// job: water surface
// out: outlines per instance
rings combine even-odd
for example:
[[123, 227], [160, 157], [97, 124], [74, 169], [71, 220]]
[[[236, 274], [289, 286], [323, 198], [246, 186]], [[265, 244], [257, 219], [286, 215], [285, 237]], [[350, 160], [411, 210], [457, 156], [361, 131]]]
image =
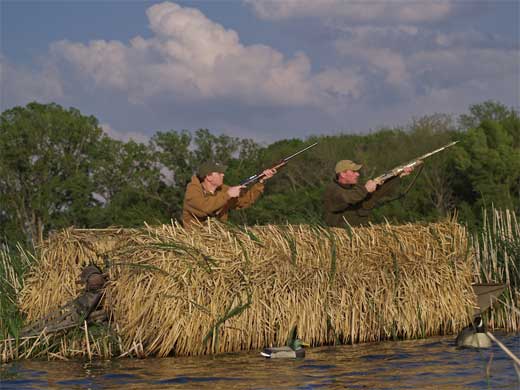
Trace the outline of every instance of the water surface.
[[[89, 362], [77, 361], [20, 361], [3, 365], [0, 369], [0, 389], [202, 389], [429, 389], [509, 389], [520, 390], [520, 383], [512, 360], [496, 345], [487, 350], [458, 349], [454, 346], [453, 337], [436, 337], [431, 339], [315, 348], [308, 349], [305, 359], [290, 360], [265, 359], [256, 351], [201, 357], [177, 357], [157, 359], [125, 359]], [[520, 356], [520, 334], [502, 334], [495, 334], [515, 355]]]

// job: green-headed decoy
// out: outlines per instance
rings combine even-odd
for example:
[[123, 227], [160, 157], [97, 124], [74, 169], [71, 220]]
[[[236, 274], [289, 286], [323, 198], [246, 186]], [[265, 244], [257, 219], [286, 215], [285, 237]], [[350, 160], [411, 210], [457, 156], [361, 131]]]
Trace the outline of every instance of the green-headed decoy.
[[305, 349], [302, 347], [308, 347], [308, 344], [296, 338], [290, 345], [281, 347], [265, 348], [261, 353], [261, 355], [267, 358], [305, 358]]
[[307, 347], [310, 345], [300, 340], [297, 336], [297, 325], [294, 325], [290, 331], [286, 342], [286, 346], [281, 347], [265, 348], [261, 353], [261, 355], [267, 358], [305, 358], [305, 351], [303, 347]]

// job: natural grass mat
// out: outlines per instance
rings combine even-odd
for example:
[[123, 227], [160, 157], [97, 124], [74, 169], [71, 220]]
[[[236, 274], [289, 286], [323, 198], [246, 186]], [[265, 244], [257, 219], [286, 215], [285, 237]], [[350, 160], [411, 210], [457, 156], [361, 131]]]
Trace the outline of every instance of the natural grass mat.
[[[413, 338], [456, 332], [468, 323], [473, 303], [471, 254], [465, 229], [452, 221], [425, 225], [411, 224], [400, 226], [382, 225], [351, 229], [326, 229], [308, 225], [268, 226], [241, 228], [215, 223], [188, 232], [178, 225], [146, 226], [141, 229], [65, 230], [52, 235], [42, 248], [40, 260], [30, 273], [21, 296], [21, 306], [29, 321], [35, 320], [77, 296], [81, 287], [75, 284], [82, 268], [91, 262], [108, 267], [110, 281], [103, 304], [111, 314], [111, 327], [116, 330], [119, 353], [142, 356], [193, 355], [254, 349], [284, 344], [292, 326], [297, 325], [299, 337], [313, 345], [366, 342], [392, 338]], [[59, 356], [70, 356], [65, 342]]]

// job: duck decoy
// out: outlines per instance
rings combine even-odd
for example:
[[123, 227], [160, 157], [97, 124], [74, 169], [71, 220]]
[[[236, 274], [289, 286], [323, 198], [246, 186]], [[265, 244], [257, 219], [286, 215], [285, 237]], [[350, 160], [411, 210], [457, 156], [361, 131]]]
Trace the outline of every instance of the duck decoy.
[[281, 347], [277, 347], [265, 348], [261, 353], [261, 355], [267, 358], [305, 358], [305, 351], [303, 347], [307, 347], [310, 345], [300, 340], [297, 336], [297, 327], [296, 325], [292, 327], [290, 332], [285, 346]]
[[458, 335], [455, 342], [458, 347], [477, 348], [487, 348], [491, 347], [492, 342], [490, 338], [486, 333], [486, 329], [483, 322], [481, 317], [476, 317], [472, 324], [462, 330]]
[[265, 348], [261, 353], [261, 355], [267, 358], [305, 358], [305, 351], [304, 347], [308, 347], [308, 344], [296, 338], [290, 345], [281, 347]]

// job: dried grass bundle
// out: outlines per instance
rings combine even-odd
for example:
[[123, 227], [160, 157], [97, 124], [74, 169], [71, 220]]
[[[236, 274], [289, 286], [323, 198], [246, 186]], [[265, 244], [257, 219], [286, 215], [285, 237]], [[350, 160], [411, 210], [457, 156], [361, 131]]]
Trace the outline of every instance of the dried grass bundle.
[[[65, 230], [52, 236], [41, 250], [41, 259], [26, 281], [21, 297], [21, 306], [29, 320], [35, 320], [79, 294], [75, 281], [83, 267], [93, 261], [102, 267], [108, 259], [111, 283], [106, 287], [105, 306], [111, 312], [113, 328], [117, 330], [120, 353], [140, 356], [193, 355], [253, 349], [283, 344], [292, 327], [297, 324], [299, 336], [314, 345], [367, 342], [395, 337], [412, 338], [456, 332], [469, 321], [474, 297], [472, 290], [472, 261], [465, 229], [452, 221], [426, 225], [381, 225], [349, 230], [301, 225], [249, 227], [245, 228], [211, 223], [195, 231], [187, 231], [178, 225], [146, 226], [141, 229]], [[64, 345], [60, 355], [69, 356], [81, 346]]]

